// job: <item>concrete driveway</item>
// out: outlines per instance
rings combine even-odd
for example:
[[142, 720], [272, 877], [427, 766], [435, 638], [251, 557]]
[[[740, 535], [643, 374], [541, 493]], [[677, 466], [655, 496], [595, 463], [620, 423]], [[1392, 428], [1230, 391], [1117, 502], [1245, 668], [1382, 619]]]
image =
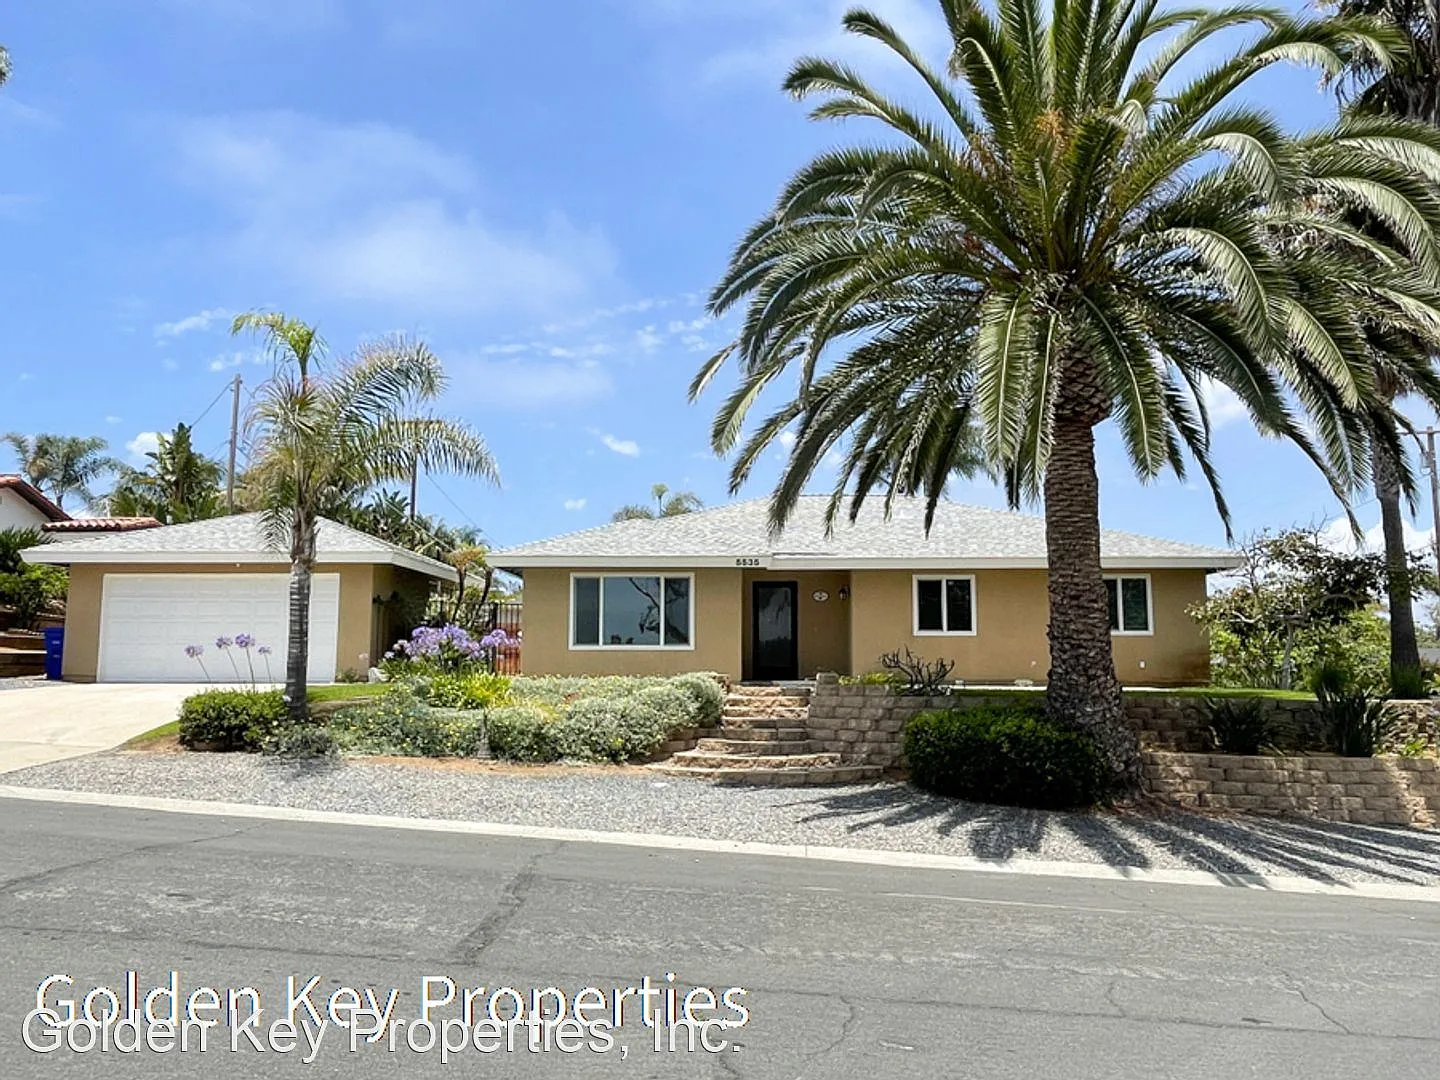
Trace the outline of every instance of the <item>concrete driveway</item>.
[[133, 737], [176, 718], [178, 706], [185, 697], [208, 687], [192, 684], [84, 684], [58, 683], [0, 691], [0, 773], [113, 748]]

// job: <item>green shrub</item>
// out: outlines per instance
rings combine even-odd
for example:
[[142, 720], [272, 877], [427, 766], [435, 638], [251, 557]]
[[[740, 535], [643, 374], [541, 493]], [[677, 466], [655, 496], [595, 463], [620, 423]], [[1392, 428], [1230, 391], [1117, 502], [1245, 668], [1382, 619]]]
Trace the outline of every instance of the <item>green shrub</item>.
[[202, 745], [226, 751], [254, 751], [279, 733], [286, 723], [286, 710], [281, 691], [209, 690], [187, 697], [181, 704], [178, 737], [181, 745], [194, 749]]
[[357, 754], [438, 757], [467, 757], [477, 755], [485, 745], [485, 727], [483, 717], [478, 713], [428, 707], [414, 695], [401, 688], [393, 691], [376, 703], [340, 710], [330, 720], [330, 730], [340, 748]]
[[553, 737], [553, 729], [556, 719], [554, 712], [544, 706], [536, 704], [515, 704], [492, 709], [487, 713], [486, 722], [490, 750], [493, 756], [514, 761], [537, 763], [555, 761], [561, 756]]
[[905, 677], [898, 672], [890, 671], [872, 671], [857, 676], [849, 675], [839, 676], [839, 685], [885, 686], [897, 689], [904, 687], [906, 683]]
[[1371, 757], [1384, 750], [1397, 733], [1398, 721], [1383, 700], [1373, 696], [1363, 689], [1334, 692], [1322, 688], [1317, 691], [1321, 727], [1327, 746], [1338, 755], [1352, 757]]
[[470, 673], [441, 673], [406, 681], [414, 687], [414, 692], [427, 703], [438, 707], [460, 709], [487, 709], [507, 703], [511, 695], [511, 679], [504, 675], [487, 672]]
[[1205, 698], [1204, 705], [1208, 713], [1209, 731], [1214, 748], [1219, 752], [1253, 756], [1273, 747], [1276, 739], [1276, 729], [1271, 719], [1272, 713], [1260, 699], [1235, 697]]
[[690, 698], [693, 710], [692, 726], [707, 727], [719, 724], [724, 703], [725, 691], [717, 677], [707, 674], [693, 673], [674, 677], [666, 684], [680, 690]]
[[1048, 722], [1037, 710], [1020, 705], [923, 712], [908, 721], [902, 743], [913, 783], [919, 787], [940, 794], [984, 802], [1054, 809], [1087, 806], [1102, 800], [1107, 795], [1108, 775], [1100, 752], [1088, 734]]
[[288, 758], [307, 759], [330, 757], [338, 754], [338, 747], [334, 735], [326, 726], [319, 724], [290, 724], [263, 742], [262, 749], [264, 753]]
[[19, 573], [27, 565], [21, 557], [20, 552], [47, 542], [47, 537], [41, 530], [34, 528], [24, 528], [8, 527], [0, 530], [0, 575]]
[[18, 628], [33, 629], [38, 621], [38, 617], [51, 609], [56, 603], [65, 599], [68, 588], [68, 576], [64, 568], [42, 564], [25, 564], [15, 573], [0, 573], [0, 603], [14, 607]]
[[669, 677], [659, 676], [551, 676], [533, 677], [523, 676], [513, 679], [513, 692], [517, 700], [534, 702], [553, 707], [560, 707], [581, 699], [625, 696], [651, 686], [661, 685], [669, 681]]

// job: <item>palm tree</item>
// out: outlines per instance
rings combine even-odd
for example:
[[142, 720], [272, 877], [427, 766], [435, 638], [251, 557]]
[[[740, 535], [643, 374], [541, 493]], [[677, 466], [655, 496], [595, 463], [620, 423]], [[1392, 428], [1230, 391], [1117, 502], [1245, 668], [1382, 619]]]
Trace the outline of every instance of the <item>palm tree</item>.
[[612, 521], [638, 520], [677, 516], [703, 509], [703, 502], [696, 494], [686, 491], [672, 491], [663, 482], [652, 485], [651, 496], [655, 504], [653, 507], [645, 504], [627, 504], [618, 509], [612, 516]]
[[[1363, 55], [1356, 55], [1336, 81], [1341, 100], [1360, 114], [1391, 115], [1440, 126], [1440, 18], [1435, 0], [1340, 0], [1336, 6], [1341, 15], [1381, 17], [1394, 25], [1405, 38], [1406, 48], [1388, 69]], [[1403, 532], [1402, 496], [1409, 493], [1409, 477], [1403, 459], [1390, 452], [1390, 440], [1376, 440], [1373, 457], [1374, 489], [1380, 509], [1387, 567], [1387, 603], [1389, 614], [1391, 691], [1411, 697], [1424, 692], [1413, 608], [1413, 586]], [[1377, 389], [1388, 403], [1410, 389], [1404, 378], [1404, 365], [1391, 361], [1396, 350], [1425, 350], [1425, 343], [1405, 334], [1375, 333]], [[1384, 239], [1385, 225], [1371, 218], [1357, 223], [1371, 235]], [[1389, 423], [1389, 409], [1376, 416], [1376, 423]]]
[[250, 312], [235, 318], [231, 333], [257, 333], [277, 366], [274, 373], [257, 391], [245, 424], [254, 449], [248, 479], [251, 498], [262, 508], [269, 542], [288, 547], [291, 562], [288, 645], [285, 698], [292, 722], [306, 719], [306, 673], [308, 658], [308, 618], [318, 519], [321, 509], [354, 492], [407, 477], [416, 453], [425, 469], [479, 476], [498, 484], [498, 470], [481, 436], [463, 425], [422, 410], [442, 393], [446, 381], [440, 362], [424, 343], [396, 337], [363, 346], [355, 356], [327, 370], [325, 344], [312, 326], [277, 312]]
[[4, 46], [0, 46], [0, 86], [3, 86], [9, 79], [12, 69], [12, 64], [10, 55], [8, 51]]
[[[1136, 783], [1139, 750], [1121, 705], [1100, 556], [1095, 427], [1113, 419], [1135, 472], [1145, 481], [1194, 461], [1212, 489], [1221, 519], [1229, 520], [1212, 464], [1204, 392], [1211, 382], [1232, 388], [1262, 431], [1289, 438], [1318, 464], [1342, 498], [1367, 478], [1370, 430], [1357, 414], [1377, 400], [1359, 321], [1383, 297], [1392, 297], [1432, 335], [1440, 326], [1436, 287], [1440, 132], [1397, 120], [1347, 117], [1323, 131], [1291, 138], [1265, 112], [1227, 102], [1254, 74], [1278, 60], [1314, 63], [1334, 72], [1356, 50], [1382, 55], [1393, 39], [1367, 22], [1302, 18], [1255, 7], [1157, 12], [1157, 2], [997, 0], [997, 18], [975, 0], [937, 0], [954, 43], [947, 73], [932, 68], [879, 17], [859, 9], [844, 16], [845, 29], [883, 45], [928, 88], [933, 110], [922, 114], [877, 91], [854, 70], [822, 59], [800, 59], [784, 84], [795, 97], [824, 96], [813, 117], [879, 120], [888, 141], [823, 152], [787, 183], [775, 207], [742, 239], [709, 303], [714, 316], [745, 303], [737, 339], [703, 366], [690, 387], [694, 397], [733, 359], [742, 381], [718, 411], [711, 437], [717, 453], [736, 449], [731, 488], [741, 487], [759, 456], [786, 429], [796, 438], [772, 498], [771, 525], [780, 529], [825, 454], [842, 456], [827, 518], [833, 525], [847, 500], [852, 520], [871, 491], [924, 495], [932, 515], [973, 423], [991, 469], [1004, 476], [1012, 504], [1043, 498], [1047, 538], [1051, 716], [1093, 732], [1121, 783]], [[1360, 208], [1396, 225], [1391, 244], [1374, 244], [1345, 223], [1334, 206]], [[794, 395], [746, 434], [746, 419], [761, 393], [794, 368]], [[1428, 366], [1413, 365], [1406, 375], [1433, 401], [1440, 389]], [[1259, 31], [1248, 45], [1202, 60], [1248, 28]], [[1317, 234], [1344, 245], [1344, 255], [1309, 241]], [[1203, 70], [1186, 83], [1175, 70]]]
[[66, 495], [77, 495], [87, 507], [97, 502], [91, 485], [104, 476], [124, 469], [122, 463], [104, 453], [109, 443], [99, 436], [64, 436], [52, 434], [40, 434], [30, 437], [14, 432], [3, 435], [3, 441], [12, 447], [29, 482], [46, 493], [56, 505], [63, 509]]
[[193, 428], [179, 422], [171, 434], [159, 434], [157, 450], [145, 454], [151, 460], [144, 470], [125, 468], [115, 490], [107, 500], [109, 513], [121, 516], [152, 516], [168, 524], [186, 523], [218, 516], [223, 512], [219, 494], [225, 470], [222, 464], [199, 453], [193, 448]]

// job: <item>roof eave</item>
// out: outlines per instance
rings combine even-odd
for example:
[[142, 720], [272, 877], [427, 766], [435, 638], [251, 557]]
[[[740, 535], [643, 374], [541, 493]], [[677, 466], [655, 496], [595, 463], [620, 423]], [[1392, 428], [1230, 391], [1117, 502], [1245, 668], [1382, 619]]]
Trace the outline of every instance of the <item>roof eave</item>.
[[[78, 548], [65, 549], [65, 545], [51, 544], [22, 550], [21, 555], [25, 562], [58, 565], [94, 564], [113, 565], [286, 565], [291, 562], [287, 554], [274, 552], [188, 552], [89, 550]], [[317, 555], [316, 563], [351, 565], [395, 565], [453, 584], [458, 582], [458, 574], [453, 567], [417, 554], [400, 551], [380, 552], [325, 552]]]
[[[1042, 558], [990, 557], [986, 558], [920, 557], [888, 557], [856, 558], [841, 556], [772, 554], [753, 556], [593, 556], [536, 554], [528, 555], [500, 553], [492, 557], [495, 567], [509, 571], [545, 568], [602, 570], [724, 568], [755, 569], [777, 571], [840, 570], [1046, 569], [1048, 563]], [[1124, 570], [1192, 569], [1213, 572], [1241, 567], [1243, 559], [1236, 555], [1203, 553], [1192, 555], [1129, 557], [1101, 557], [1102, 570]]]

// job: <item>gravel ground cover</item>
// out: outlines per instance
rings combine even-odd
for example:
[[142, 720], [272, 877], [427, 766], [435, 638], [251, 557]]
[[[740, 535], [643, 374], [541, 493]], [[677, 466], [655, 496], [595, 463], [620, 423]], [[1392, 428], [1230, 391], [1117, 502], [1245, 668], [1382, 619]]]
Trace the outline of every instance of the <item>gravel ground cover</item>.
[[8, 689], [19, 689], [43, 685], [48, 681], [43, 676], [16, 676], [0, 677], [0, 691]]
[[467, 763], [399, 763], [356, 760], [314, 764], [242, 755], [112, 752], [22, 770], [0, 778], [8, 785], [208, 800], [338, 811], [769, 842], [965, 855], [993, 859], [1030, 859], [1304, 877], [1324, 881], [1372, 881], [1440, 885], [1440, 833], [1258, 817], [1222, 817], [1145, 809], [1095, 813], [1057, 813], [987, 806], [933, 797], [896, 783], [803, 789], [733, 787], [662, 777], [637, 769], [505, 769]]

